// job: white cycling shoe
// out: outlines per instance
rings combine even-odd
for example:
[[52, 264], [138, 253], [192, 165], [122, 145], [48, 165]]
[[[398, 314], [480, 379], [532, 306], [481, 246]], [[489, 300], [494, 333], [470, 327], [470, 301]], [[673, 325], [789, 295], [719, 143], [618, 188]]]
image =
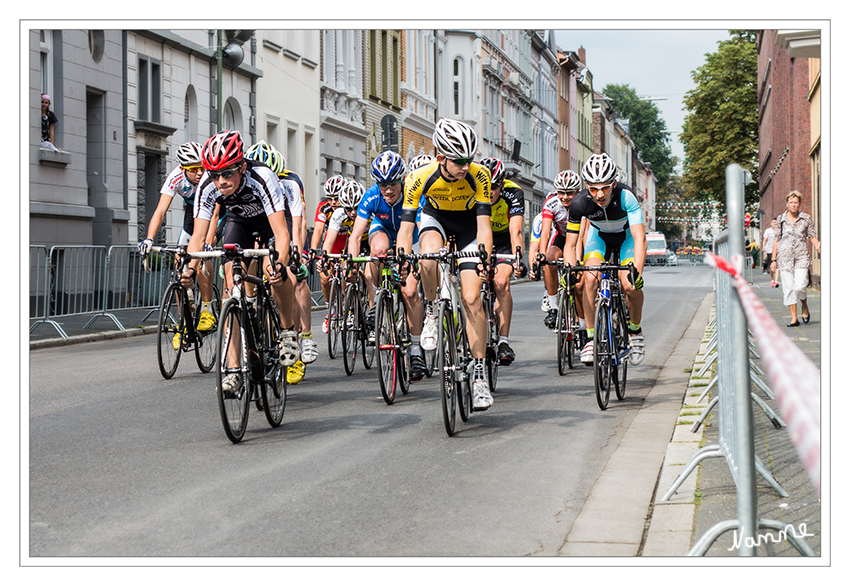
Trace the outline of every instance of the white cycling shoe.
[[318, 357], [318, 350], [316, 342], [311, 338], [301, 338], [301, 353], [300, 358], [305, 364], [309, 364], [315, 361]]
[[484, 379], [479, 380], [475, 380], [472, 382], [473, 388], [473, 411], [482, 411], [487, 409], [493, 405], [494, 401], [489, 389], [488, 382]]
[[300, 359], [300, 347], [298, 343], [298, 334], [292, 330], [285, 330], [281, 333], [279, 360], [282, 366], [288, 367], [293, 365]]
[[422, 331], [420, 339], [420, 345], [423, 350], [430, 351], [437, 349], [438, 320], [436, 316], [428, 314], [425, 317]]

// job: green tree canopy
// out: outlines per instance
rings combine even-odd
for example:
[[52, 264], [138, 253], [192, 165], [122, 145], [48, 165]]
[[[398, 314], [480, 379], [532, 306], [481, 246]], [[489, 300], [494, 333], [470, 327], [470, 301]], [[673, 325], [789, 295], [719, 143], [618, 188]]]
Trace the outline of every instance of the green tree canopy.
[[649, 101], [641, 99], [633, 88], [626, 84], [607, 84], [601, 92], [612, 101], [613, 108], [621, 118], [629, 119], [629, 132], [640, 152], [641, 157], [644, 162], [650, 163], [657, 180], [658, 188], [663, 187], [669, 180], [674, 168], [671, 148], [669, 144], [669, 137], [664, 119], [660, 117], [660, 112], [656, 105]]
[[[731, 30], [731, 39], [719, 42], [717, 52], [706, 54], [706, 63], [691, 73], [697, 87], [686, 94], [684, 101], [688, 113], [681, 139], [684, 145], [685, 159], [683, 166], [685, 180], [692, 192], [707, 196], [716, 201], [725, 209], [725, 169], [729, 164], [737, 163], [757, 177], [758, 137], [756, 31]], [[748, 205], [758, 204], [758, 185], [754, 182], [746, 187], [745, 195]]]

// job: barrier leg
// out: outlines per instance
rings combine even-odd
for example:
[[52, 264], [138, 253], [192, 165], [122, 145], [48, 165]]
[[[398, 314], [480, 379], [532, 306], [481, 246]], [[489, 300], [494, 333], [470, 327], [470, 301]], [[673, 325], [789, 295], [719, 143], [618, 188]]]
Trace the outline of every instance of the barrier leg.
[[724, 457], [719, 445], [715, 444], [704, 447], [694, 455], [666, 493], [661, 497], [660, 502], [664, 502], [668, 501], [687, 477], [696, 467], [702, 460], [712, 457]]

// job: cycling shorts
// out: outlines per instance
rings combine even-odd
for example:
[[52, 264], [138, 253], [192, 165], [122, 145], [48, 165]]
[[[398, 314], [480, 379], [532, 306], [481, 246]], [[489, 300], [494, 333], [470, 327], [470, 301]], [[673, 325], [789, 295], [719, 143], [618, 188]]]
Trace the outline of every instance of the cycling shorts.
[[634, 261], [635, 247], [633, 238], [629, 228], [622, 232], [610, 233], [606, 232], [604, 233], [600, 232], [591, 224], [589, 224], [583, 259], [585, 266], [589, 258], [596, 258], [604, 262], [614, 250], [619, 252], [620, 265], [624, 265]]
[[[382, 233], [387, 236], [391, 247], [396, 243], [398, 231], [392, 231], [379, 221], [373, 220], [369, 228], [369, 240], [371, 240], [372, 235], [375, 233]], [[415, 225], [412, 242], [413, 245], [417, 244], [419, 237], [419, 227]]]
[[[462, 252], [478, 251], [477, 236], [477, 215], [474, 208], [465, 212], [444, 212], [438, 217], [426, 212], [422, 213], [420, 225], [420, 235], [429, 230], [437, 231], [442, 235], [444, 244], [450, 236], [455, 236], [455, 249]], [[460, 259], [458, 265], [460, 270], [476, 270], [479, 259], [475, 258]]]
[[[255, 246], [254, 232], [259, 233], [261, 242], [260, 247], [274, 244], [274, 234], [266, 216], [253, 218], [249, 221], [237, 221], [232, 217], [226, 222], [223, 237], [223, 244], [237, 244], [243, 249], [253, 249]], [[226, 257], [223, 262], [230, 262]]]

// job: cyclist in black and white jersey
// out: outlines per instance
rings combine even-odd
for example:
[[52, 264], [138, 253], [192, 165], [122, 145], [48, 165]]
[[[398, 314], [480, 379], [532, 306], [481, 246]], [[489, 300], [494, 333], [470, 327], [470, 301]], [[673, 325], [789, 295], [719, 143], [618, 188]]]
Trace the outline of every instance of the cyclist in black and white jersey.
[[[629, 358], [631, 365], [639, 364], [643, 359], [645, 351], [645, 341], [641, 327], [643, 300], [643, 270], [646, 252], [646, 238], [642, 212], [634, 194], [617, 181], [619, 175], [615, 162], [605, 153], [591, 155], [581, 170], [586, 186], [573, 200], [570, 206], [564, 255], [565, 263], [576, 266], [576, 248], [582, 218], [587, 218], [589, 224], [583, 264], [594, 267], [602, 264], [612, 250], [618, 249], [620, 265], [625, 265], [632, 261], [638, 273], [633, 282], [628, 270], [618, 271], [630, 316], [629, 331], [631, 351]], [[592, 341], [594, 333], [594, 305], [599, 283], [598, 276], [589, 271], [584, 287], [584, 306], [587, 328], [588, 342], [581, 352], [581, 362], [592, 365], [593, 359]]]
[[[202, 155], [205, 173], [200, 182], [194, 206], [195, 231], [188, 245], [188, 252], [200, 251], [203, 247], [202, 234], [207, 231], [216, 204], [227, 210], [228, 219], [223, 236], [223, 244], [237, 244], [245, 250], [255, 247], [254, 232], [260, 233], [262, 247], [274, 241], [279, 255], [273, 276], [271, 260], [267, 257], [263, 259], [263, 267], [271, 284], [272, 295], [285, 329], [282, 335], [280, 357], [281, 364], [288, 367], [298, 360], [300, 352], [296, 334], [293, 330], [294, 277], [288, 268], [290, 235], [287, 225], [288, 205], [276, 174], [265, 165], [244, 158], [242, 136], [237, 131], [225, 130], [211, 137], [204, 146]], [[199, 261], [193, 259], [183, 273], [183, 286], [191, 286], [196, 274]], [[232, 268], [227, 261], [224, 266], [225, 271], [225, 298], [232, 286]], [[222, 383], [225, 390], [239, 386], [238, 374], [232, 374]]]
[[[196, 142], [188, 142], [178, 147], [176, 154], [178, 165], [167, 177], [161, 189], [160, 198], [156, 209], [152, 215], [148, 225], [147, 238], [138, 244], [139, 253], [144, 256], [149, 253], [166, 213], [175, 197], [180, 197], [183, 201], [184, 214], [183, 225], [177, 244], [186, 245], [194, 231], [193, 208], [197, 186], [204, 170], [202, 164], [202, 146]], [[217, 316], [212, 315], [210, 304], [212, 299], [212, 278], [201, 273], [198, 280], [201, 296], [201, 313], [197, 327], [198, 331], [209, 331], [215, 325]], [[205, 241], [211, 245], [216, 241], [213, 233], [206, 235]]]

